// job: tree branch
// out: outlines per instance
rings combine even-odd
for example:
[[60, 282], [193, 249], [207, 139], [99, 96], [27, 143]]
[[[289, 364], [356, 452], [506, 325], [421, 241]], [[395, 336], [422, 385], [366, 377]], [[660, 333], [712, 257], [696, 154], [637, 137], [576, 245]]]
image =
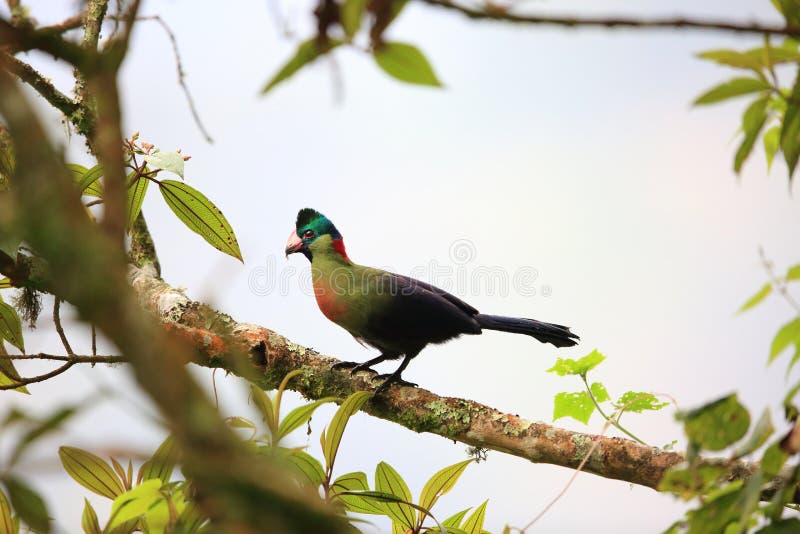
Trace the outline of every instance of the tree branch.
[[[631, 440], [575, 432], [528, 420], [470, 400], [439, 396], [422, 388], [392, 387], [386, 393], [374, 398], [361, 409], [366, 413], [396, 423], [416, 432], [428, 432], [469, 445], [500, 451], [538, 463], [546, 463], [576, 469], [588, 455], [584, 470], [594, 474], [656, 489], [666, 470], [686, 460], [683, 455], [639, 444]], [[234, 319], [188, 297], [159, 278], [153, 266], [140, 257], [137, 266], [131, 266], [130, 279], [142, 305], [156, 315], [166, 330], [178, 334], [196, 347], [202, 356], [194, 362], [205, 367], [220, 367], [253, 381], [266, 390], [274, 389], [290, 370], [302, 369], [305, 374], [289, 383], [289, 388], [312, 400], [330, 396], [342, 398], [357, 390], [372, 390], [371, 374], [365, 370], [351, 377], [348, 371], [335, 371], [330, 369], [338, 360], [296, 344], [277, 333], [258, 325], [238, 323]], [[702, 462], [729, 465], [732, 478], [747, 478], [758, 466], [748, 462], [728, 462], [724, 459], [707, 459]], [[251, 353], [247, 368], [230, 355]]]
[[475, 20], [489, 20], [522, 24], [547, 25], [574, 27], [626, 28], [637, 29], [685, 29], [723, 31], [739, 33], [780, 35], [800, 37], [800, 28], [796, 27], [771, 25], [756, 22], [741, 23], [713, 20], [699, 20], [680, 17], [672, 18], [656, 18], [652, 19], [625, 17], [583, 17], [548, 15], [538, 15], [530, 13], [516, 13], [504, 7], [488, 6], [481, 9], [460, 4], [447, 0], [418, 0], [423, 3], [455, 11]]
[[31, 384], [48, 380], [65, 372], [77, 363], [90, 363], [93, 365], [97, 363], [117, 363], [126, 362], [127, 359], [117, 356], [81, 356], [77, 355], [65, 356], [60, 356], [44, 354], [26, 355], [14, 355], [0, 354], [0, 360], [43, 360], [62, 361], [66, 363], [47, 373], [27, 378], [8, 378], [14, 380], [15, 383], [0, 385], [0, 391], [5, 390], [11, 390]]
[[32, 67], [28, 64], [8, 54], [3, 54], [3, 63], [11, 73], [15, 75], [34, 89], [54, 107], [60, 111], [69, 118], [75, 112], [79, 109], [79, 105], [66, 95], [61, 92], [47, 79]]

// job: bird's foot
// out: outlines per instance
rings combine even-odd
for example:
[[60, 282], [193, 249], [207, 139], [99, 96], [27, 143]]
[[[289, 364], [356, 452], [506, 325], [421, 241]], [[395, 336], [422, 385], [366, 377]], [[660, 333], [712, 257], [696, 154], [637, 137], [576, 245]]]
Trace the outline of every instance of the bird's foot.
[[347, 369], [351, 368], [350, 374], [353, 375], [360, 371], [368, 371], [374, 374], [378, 373], [370, 367], [364, 363], [352, 362], [346, 361], [348, 362], [340, 362], [333, 365], [331, 367], [332, 370], [338, 370]]
[[400, 386], [413, 387], [418, 387], [418, 384], [414, 383], [404, 380], [400, 377], [393, 374], [383, 374], [372, 377], [372, 381], [383, 379], [384, 381], [376, 388], [375, 393], [376, 395], [381, 393], [387, 390], [390, 385], [395, 384]]

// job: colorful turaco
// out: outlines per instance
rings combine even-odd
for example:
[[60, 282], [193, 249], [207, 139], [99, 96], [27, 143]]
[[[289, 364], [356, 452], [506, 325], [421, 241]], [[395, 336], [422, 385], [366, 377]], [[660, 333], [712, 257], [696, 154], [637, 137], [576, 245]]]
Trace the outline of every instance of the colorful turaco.
[[[365, 369], [376, 374], [373, 380], [384, 379], [375, 392], [380, 393], [393, 384], [417, 386], [403, 380], [401, 375], [409, 363], [426, 345], [442, 343], [465, 334], [478, 335], [484, 329], [528, 335], [543, 343], [549, 343], [559, 348], [576, 345], [579, 338], [567, 327], [525, 318], [515, 318], [484, 314], [452, 294], [424, 282], [378, 269], [358, 265], [349, 259], [341, 234], [326, 216], [308, 207], [298, 212], [295, 231], [290, 234], [285, 250], [286, 255], [300, 252], [311, 262], [313, 287], [319, 308], [326, 317], [349, 332], [357, 341], [380, 351], [380, 355], [363, 363], [343, 362], [336, 364], [335, 368], [352, 368], [351, 374]], [[401, 359], [402, 363], [392, 374], [378, 375], [370, 367], [386, 360]]]

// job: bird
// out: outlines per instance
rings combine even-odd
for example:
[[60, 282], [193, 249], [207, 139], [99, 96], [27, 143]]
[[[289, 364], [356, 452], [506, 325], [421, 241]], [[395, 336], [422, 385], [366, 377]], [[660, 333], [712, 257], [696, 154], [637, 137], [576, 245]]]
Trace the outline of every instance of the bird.
[[[374, 394], [384, 392], [393, 384], [416, 387], [417, 384], [402, 380], [402, 373], [408, 365], [427, 345], [443, 343], [463, 335], [479, 335], [484, 329], [526, 335], [558, 347], [569, 347], [577, 344], [579, 337], [568, 327], [527, 318], [518, 318], [484, 314], [454, 295], [425, 282], [410, 277], [356, 264], [348, 257], [342, 235], [326, 216], [310, 207], [298, 211], [294, 229], [290, 234], [285, 247], [285, 256], [299, 252], [310, 261], [314, 295], [319, 308], [328, 319], [346, 330], [361, 344], [378, 350], [381, 354], [365, 362], [338, 362], [333, 369], [352, 368], [351, 374], [364, 370], [373, 372], [373, 380], [383, 379]], [[387, 360], [402, 359], [401, 363], [393, 373], [379, 375], [371, 367]]]

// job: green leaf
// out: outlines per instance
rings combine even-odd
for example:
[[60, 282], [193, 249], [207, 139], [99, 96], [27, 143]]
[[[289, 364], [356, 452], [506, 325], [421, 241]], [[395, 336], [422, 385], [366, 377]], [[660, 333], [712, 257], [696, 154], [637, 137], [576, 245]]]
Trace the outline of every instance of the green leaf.
[[756, 78], [743, 77], [741, 78], [735, 78], [714, 87], [699, 96], [693, 103], [695, 105], [706, 105], [720, 102], [724, 100], [760, 91], [769, 90], [771, 85], [760, 79]]
[[389, 75], [401, 81], [414, 84], [440, 87], [441, 83], [437, 78], [430, 64], [421, 51], [412, 45], [403, 43], [394, 42], [392, 43], [384, 43], [373, 52], [374, 59], [380, 68]]
[[328, 470], [332, 470], [344, 430], [350, 417], [358, 411], [368, 399], [372, 396], [372, 392], [362, 391], [357, 391], [346, 398], [342, 403], [332, 419], [326, 433], [322, 448]]
[[95, 511], [87, 499], [84, 499], [85, 503], [81, 522], [83, 530], [85, 534], [101, 534], [102, 530], [99, 524], [98, 518]]
[[660, 401], [651, 393], [643, 392], [627, 391], [613, 404], [617, 407], [627, 412], [641, 413], [643, 411], [658, 411], [670, 403]]
[[792, 266], [788, 269], [785, 277], [787, 281], [800, 280], [800, 264]]
[[[399, 474], [387, 462], [380, 462], [376, 468], [375, 477], [375, 487], [378, 492], [386, 493], [408, 502], [412, 502], [412, 495], [406, 483]], [[414, 528], [416, 515], [413, 508], [406, 503], [387, 502], [385, 505], [385, 510], [388, 516], [397, 521], [407, 528]]]
[[15, 534], [18, 532], [13, 520], [12, 513], [8, 500], [2, 490], [0, 490], [0, 532], [4, 533]]
[[159, 446], [151, 458], [141, 468], [141, 480], [159, 479], [165, 484], [169, 482], [172, 476], [173, 471], [180, 457], [180, 453], [175, 440], [172, 436], [168, 436]]
[[472, 508], [468, 508], [456, 513], [451, 516], [443, 521], [442, 524], [445, 527], [453, 527], [457, 528], [460, 526], [461, 522], [466, 515]]
[[335, 479], [331, 487], [334, 494], [340, 491], [365, 491], [369, 490], [366, 473], [362, 472], [352, 472], [342, 475]]
[[344, 0], [340, 8], [340, 21], [346, 35], [350, 40], [357, 33], [361, 26], [361, 21], [365, 12], [367, 0]]
[[0, 300], [0, 339], [4, 339], [23, 352], [25, 351], [20, 319], [15, 309], [8, 304]]
[[4, 289], [11, 288], [12, 286], [9, 278], [7, 277], [4, 277], [0, 278], [0, 289]]
[[738, 311], [740, 313], [745, 311], [754, 307], [760, 303], [771, 293], [773, 288], [771, 283], [767, 281], [759, 290], [759, 291], [749, 298], [741, 307]]
[[767, 162], [767, 169], [770, 170], [775, 156], [780, 146], [780, 126], [774, 126], [765, 132], [762, 138]]
[[741, 494], [742, 481], [740, 480], [726, 486], [712, 497], [708, 498], [700, 508], [690, 511], [686, 514], [690, 518], [687, 534], [723, 533], [727, 525], [737, 520], [739, 516], [738, 511], [738, 505]]
[[739, 440], [745, 435], [750, 423], [750, 414], [739, 402], [735, 393], [718, 400], [686, 413], [678, 414], [678, 418], [684, 420], [684, 429], [690, 441], [707, 450], [717, 451], [722, 450]]
[[737, 68], [746, 68], [759, 71], [761, 67], [761, 63], [758, 58], [741, 51], [725, 49], [720, 49], [703, 52], [697, 55], [698, 58], [712, 61], [719, 64]]
[[392, 496], [386, 496], [380, 497], [376, 495], [377, 492], [364, 491], [352, 492], [349, 490], [337, 493], [337, 497], [346, 507], [350, 512], [377, 515], [382, 515], [386, 514], [385, 505], [387, 501], [387, 497], [394, 497]]
[[769, 437], [773, 434], [775, 429], [772, 422], [769, 409], [765, 408], [755, 425], [749, 437], [737, 447], [734, 453], [735, 457], [742, 457], [752, 453], [764, 444]]
[[50, 520], [48, 511], [45, 503], [38, 493], [20, 480], [12, 477], [8, 477], [3, 480], [8, 492], [12, 507], [22, 521], [39, 534], [48, 534], [50, 531]]
[[473, 512], [465, 521], [462, 526], [463, 530], [469, 534], [480, 534], [482, 533], [485, 516], [485, 511], [488, 501], [487, 499], [477, 508]]
[[127, 224], [126, 228], [132, 228], [140, 212], [144, 198], [150, 182], [150, 180], [146, 178], [140, 177], [127, 189], [126, 203], [127, 211]]
[[781, 327], [775, 336], [772, 342], [768, 362], [772, 362], [791, 345], [795, 345], [795, 358], [800, 351], [800, 318], [796, 318]]
[[275, 436], [278, 427], [275, 420], [275, 410], [271, 398], [260, 388], [252, 384], [250, 386], [251, 395], [258, 411], [261, 413], [262, 419], [266, 424], [271, 433]]
[[211, 201], [198, 191], [184, 183], [172, 180], [162, 180], [159, 184], [161, 193], [168, 205], [180, 220], [190, 229], [198, 234], [217, 249], [239, 260], [243, 261], [237, 240], [229, 223], [222, 213]]
[[[21, 378], [16, 369], [12, 360], [8, 359], [0, 358], [0, 385], [11, 385], [19, 382]], [[31, 394], [24, 385], [11, 390], [27, 394]], [[2, 340], [0, 338], [0, 356], [4, 356], [8, 355]]]
[[790, 183], [800, 155], [800, 72], [794, 84], [791, 95], [787, 100], [787, 107], [784, 117], [780, 137], [780, 146], [789, 170], [789, 175]]
[[795, 534], [800, 531], [800, 519], [796, 518], [788, 518], [776, 521], [758, 530], [755, 534]]
[[65, 470], [75, 481], [96, 494], [112, 499], [125, 492], [123, 485], [111, 467], [104, 460], [89, 452], [73, 447], [61, 446], [59, 450], [59, 456]]
[[592, 383], [590, 388], [593, 396], [598, 403], [608, 401], [610, 397], [607, 390], [603, 384], [598, 382]]
[[72, 171], [73, 177], [79, 192], [84, 196], [102, 197], [102, 187], [98, 180], [103, 176], [103, 170], [101, 165], [96, 165], [90, 169], [81, 165], [73, 164], [67, 164], [67, 167]]
[[668, 469], [660, 481], [657, 490], [663, 492], [669, 492], [686, 501], [690, 500], [697, 496], [705, 495], [715, 486], [719, 480], [728, 474], [728, 470], [724, 465], [708, 464], [690, 467], [684, 462]]
[[164, 170], [171, 172], [183, 178], [184, 176], [184, 158], [178, 151], [164, 151], [154, 150], [151, 154], [145, 155], [144, 159], [152, 168]]
[[18, 441], [11, 455], [10, 464], [13, 465], [17, 463], [29, 446], [42, 437], [47, 435], [60, 429], [62, 425], [66, 422], [78, 412], [78, 408], [74, 406], [66, 406], [55, 410], [49, 415], [41, 421], [37, 421]]
[[325, 474], [322, 466], [319, 461], [304, 451], [296, 450], [286, 456], [286, 460], [290, 462], [297, 470], [300, 476], [304, 486], [309, 486], [313, 488], [319, 487], [325, 479]]
[[121, 524], [145, 514], [152, 505], [164, 498], [160, 491], [162, 484], [161, 480], [157, 479], [152, 479], [143, 482], [139, 485], [124, 493], [115, 498], [112, 507], [112, 518], [108, 527], [113, 528]]
[[768, 97], [761, 97], [752, 102], [744, 112], [742, 122], [742, 129], [744, 133], [744, 137], [737, 151], [734, 162], [734, 171], [739, 174], [744, 163], [751, 153], [756, 140], [767, 119], [767, 109]]
[[298, 407], [289, 412], [281, 421], [276, 435], [273, 440], [277, 442], [285, 436], [303, 425], [309, 420], [316, 409], [323, 404], [339, 400], [335, 397], [326, 397]]
[[560, 376], [573, 375], [585, 375], [589, 371], [601, 363], [606, 357], [595, 349], [590, 353], [578, 360], [558, 358], [554, 366], [547, 370], [547, 372], [553, 372]]
[[563, 417], [568, 416], [573, 418], [585, 424], [587, 424], [595, 408], [594, 404], [586, 391], [572, 392], [574, 393], [563, 392], [557, 393], [555, 397], [554, 404], [553, 420], [555, 421]]
[[[440, 497], [450, 491], [456, 483], [466, 468], [473, 460], [469, 459], [444, 468], [433, 475], [425, 484], [420, 495], [419, 505], [423, 508], [430, 510], [433, 507]], [[420, 512], [419, 522], [421, 522], [425, 516]]]
[[335, 48], [342, 44], [343, 41], [328, 39], [321, 47], [316, 36], [300, 44], [295, 54], [269, 81], [262, 90], [262, 94], [266, 94], [278, 84], [288, 79], [305, 66], [312, 63], [321, 56], [328, 53]]
[[767, 447], [762, 456], [761, 464], [761, 470], [766, 478], [771, 478], [777, 475], [781, 470], [788, 458], [788, 455], [783, 450], [779, 441]]

